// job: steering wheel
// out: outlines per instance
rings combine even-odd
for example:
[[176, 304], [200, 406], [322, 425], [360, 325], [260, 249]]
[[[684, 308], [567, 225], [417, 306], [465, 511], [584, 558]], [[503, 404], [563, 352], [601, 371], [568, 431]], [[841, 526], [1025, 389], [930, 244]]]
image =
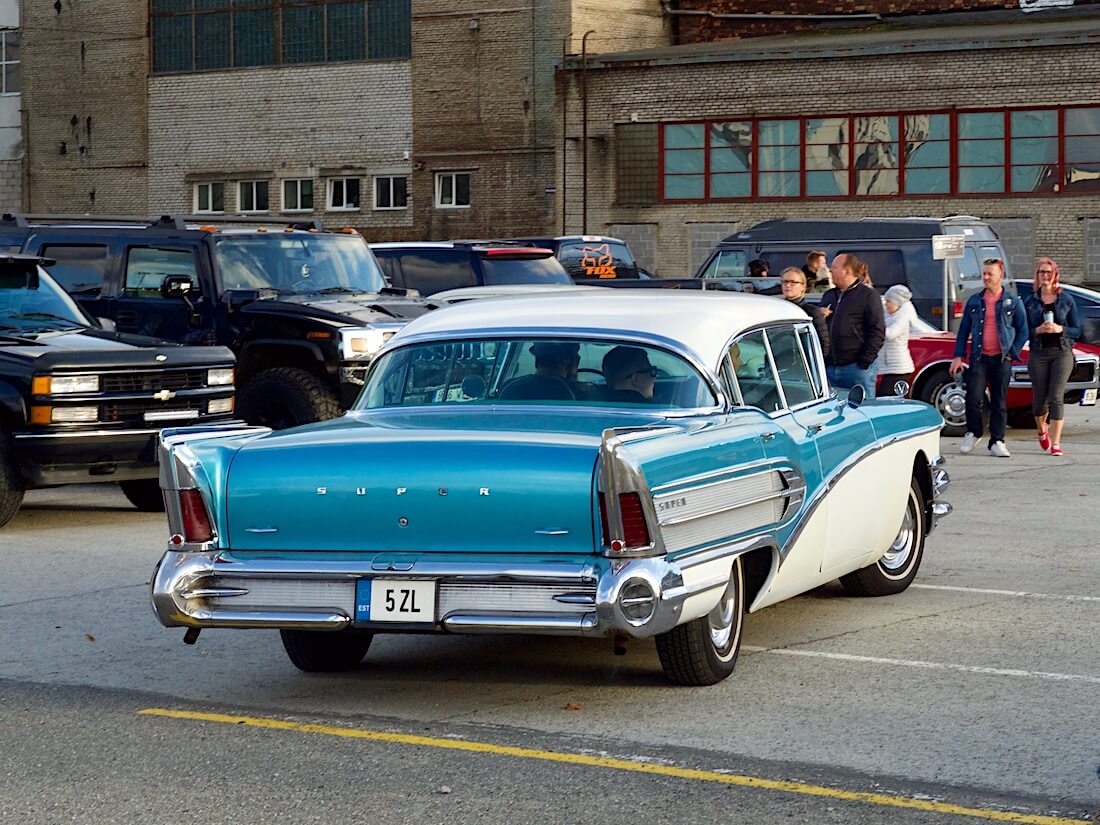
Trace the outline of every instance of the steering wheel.
[[[307, 278], [303, 278], [293, 282], [290, 286], [290, 290], [296, 292], [298, 291], [297, 288], [300, 284], [311, 285], [311, 280]], [[312, 289], [307, 291], [313, 291]]]
[[598, 376], [601, 378], [605, 377], [602, 371], [598, 369], [592, 368], [578, 368], [577, 372], [578, 374], [585, 373], [593, 374]]

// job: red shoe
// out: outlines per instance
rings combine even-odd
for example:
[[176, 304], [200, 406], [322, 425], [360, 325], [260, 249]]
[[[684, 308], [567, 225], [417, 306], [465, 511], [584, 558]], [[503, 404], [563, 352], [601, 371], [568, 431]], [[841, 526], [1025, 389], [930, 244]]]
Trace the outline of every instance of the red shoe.
[[1038, 432], [1037, 436], [1040, 448], [1045, 452], [1051, 450], [1051, 443], [1048, 431]]
[[1063, 452], [1059, 444], [1053, 444], [1049, 453], [1053, 456], [1063, 456]]

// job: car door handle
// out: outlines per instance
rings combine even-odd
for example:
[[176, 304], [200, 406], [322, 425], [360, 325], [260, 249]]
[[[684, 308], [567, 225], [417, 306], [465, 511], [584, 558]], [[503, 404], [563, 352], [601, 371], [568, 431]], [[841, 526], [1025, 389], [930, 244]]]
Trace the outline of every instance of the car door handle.
[[768, 431], [763, 433], [760, 437], [762, 441], [766, 442], [770, 442], [776, 437], [776, 433], [773, 431]]
[[807, 432], [810, 434], [817, 434], [824, 428], [824, 424], [818, 423], [807, 426]]

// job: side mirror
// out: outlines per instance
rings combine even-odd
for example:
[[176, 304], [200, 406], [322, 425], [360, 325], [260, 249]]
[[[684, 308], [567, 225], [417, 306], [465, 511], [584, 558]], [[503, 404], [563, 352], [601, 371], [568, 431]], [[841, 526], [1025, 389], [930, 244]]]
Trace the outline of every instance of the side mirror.
[[194, 287], [191, 278], [186, 275], [170, 275], [165, 276], [161, 284], [160, 291], [163, 298], [170, 299], [186, 299]]
[[114, 320], [106, 317], [97, 317], [96, 320], [100, 328], [106, 331], [111, 332], [116, 331], [116, 324]]
[[864, 403], [866, 396], [866, 391], [862, 385], [856, 385], [849, 390], [847, 405], [853, 409], [856, 409]]

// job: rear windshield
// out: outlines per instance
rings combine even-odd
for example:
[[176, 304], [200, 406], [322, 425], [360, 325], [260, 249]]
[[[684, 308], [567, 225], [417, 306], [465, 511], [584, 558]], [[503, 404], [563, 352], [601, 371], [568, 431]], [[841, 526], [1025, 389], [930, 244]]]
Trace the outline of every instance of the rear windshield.
[[628, 247], [622, 243], [605, 241], [597, 242], [571, 241], [561, 243], [557, 256], [568, 273], [576, 278], [621, 279], [626, 278], [635, 279], [639, 277], [635, 261]]
[[359, 235], [326, 235], [301, 232], [287, 233], [271, 232], [221, 236], [216, 241], [215, 251], [222, 290], [272, 288], [287, 293], [342, 292], [377, 292], [386, 285], [376, 260], [364, 240]]
[[505, 339], [472, 339], [454, 342], [407, 346], [383, 356], [373, 370], [356, 409], [396, 407], [454, 405], [509, 405], [627, 407], [670, 410], [712, 407], [718, 402], [701, 374], [686, 359], [667, 351], [647, 346], [597, 340], [509, 338]]
[[571, 284], [572, 280], [557, 259], [552, 257], [538, 258], [513, 258], [505, 256], [490, 256], [486, 255], [481, 258], [484, 277], [484, 283], [488, 285], [543, 283], [556, 283]]

